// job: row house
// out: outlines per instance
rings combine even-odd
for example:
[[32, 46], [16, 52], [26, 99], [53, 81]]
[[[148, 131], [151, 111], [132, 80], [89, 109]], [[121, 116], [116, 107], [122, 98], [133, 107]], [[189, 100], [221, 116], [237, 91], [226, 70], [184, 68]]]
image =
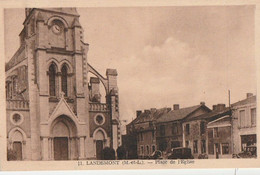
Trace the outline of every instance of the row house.
[[213, 112], [212, 117], [208, 117], [209, 119], [207, 125], [207, 142], [208, 147], [206, 148], [206, 152], [209, 158], [231, 158], [232, 156], [232, 140], [231, 135], [232, 131], [231, 124], [231, 112], [230, 108], [223, 108], [225, 109], [217, 110], [213, 110]]
[[150, 156], [156, 149], [166, 153], [171, 151], [172, 148], [181, 147], [186, 147], [190, 148], [194, 158], [232, 158], [232, 154], [237, 154], [245, 150], [246, 147], [251, 146], [256, 147], [256, 96], [254, 96], [250, 93], [248, 93], [247, 98], [233, 104], [229, 107], [226, 107], [225, 104], [221, 104], [213, 105], [212, 110], [207, 107], [203, 101], [198, 105], [182, 108], [180, 108], [178, 104], [174, 104], [172, 110], [169, 108], [158, 109], [152, 108], [151, 110], [137, 111], [137, 118], [127, 125], [127, 134], [132, 134], [132, 138], [136, 138], [136, 151], [138, 155], [138, 158], [145, 158]]
[[187, 147], [191, 148], [194, 158], [198, 158], [202, 154], [209, 154], [209, 151], [212, 146], [210, 145], [213, 144], [209, 140], [209, 133], [211, 133], [211, 129], [207, 128], [209, 122], [211, 122], [218, 119], [224, 115], [228, 114], [229, 108], [225, 108], [224, 104], [213, 105], [213, 110], [207, 113], [206, 113], [199, 115], [195, 115], [187, 117], [186, 120], [182, 123], [183, 129], [185, 132], [183, 134], [183, 142], [185, 143], [185, 147]]
[[193, 134], [192, 127], [191, 129], [188, 123], [186, 127], [184, 130], [183, 123], [187, 118], [192, 117], [198, 116], [202, 114], [205, 114], [211, 111], [208, 107], [205, 106], [205, 103], [201, 102], [200, 105], [193, 106], [179, 109], [179, 105], [174, 105], [173, 110], [172, 110], [158, 119], [156, 124], [157, 128], [157, 133], [156, 137], [157, 141], [157, 145], [159, 150], [168, 152], [173, 148], [179, 147], [183, 147], [186, 145], [183, 143], [184, 137], [184, 133], [187, 132]]
[[256, 146], [257, 142], [256, 137], [257, 139], [256, 120], [256, 96], [251, 93], [247, 93], [247, 98], [243, 100], [237, 102], [231, 105], [232, 109], [232, 124], [233, 150], [234, 154], [237, 154], [245, 150], [246, 147], [251, 146]]
[[152, 154], [156, 149], [157, 151], [156, 140], [156, 130], [155, 121], [162, 116], [162, 115], [167, 113], [171, 109], [167, 108], [158, 109], [154, 108], [149, 109], [151, 110], [144, 110], [144, 112], [140, 111], [137, 111], [137, 118], [133, 121], [127, 126], [127, 132], [130, 133], [135, 133], [136, 138], [137, 142], [137, 152], [138, 158], [146, 158], [152, 155]]

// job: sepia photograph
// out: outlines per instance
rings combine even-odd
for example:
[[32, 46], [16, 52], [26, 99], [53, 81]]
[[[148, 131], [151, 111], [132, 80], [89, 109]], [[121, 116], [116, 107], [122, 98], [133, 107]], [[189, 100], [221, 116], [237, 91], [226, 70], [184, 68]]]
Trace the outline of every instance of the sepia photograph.
[[149, 161], [157, 160], [159, 164], [169, 160], [183, 160], [185, 164], [192, 164], [198, 159], [234, 159], [238, 160], [249, 159], [258, 159], [257, 150], [257, 67], [255, 55], [255, 5], [236, 5], [206, 6], [162, 6], [96, 7], [10, 8], [3, 9], [4, 25], [5, 76], [6, 132], [6, 143], [3, 147], [6, 151], [5, 159], [9, 162], [18, 161], [78, 161], [80, 165], [86, 164], [97, 165], [115, 164], [118, 162], [94, 162], [98, 160], [124, 160], [125, 164], [142, 164], [145, 159], [152, 165], [158, 163]]

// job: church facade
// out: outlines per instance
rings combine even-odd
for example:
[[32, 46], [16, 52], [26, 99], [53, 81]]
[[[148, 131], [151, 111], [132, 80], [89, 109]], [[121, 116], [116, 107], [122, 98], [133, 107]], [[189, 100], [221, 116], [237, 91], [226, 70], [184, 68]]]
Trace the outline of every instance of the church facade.
[[[6, 99], [7, 145], [8, 154], [14, 154], [17, 160], [67, 160], [90, 159], [101, 159], [103, 148], [109, 147], [115, 150], [121, 145], [120, 123], [119, 116], [119, 103], [117, 81], [117, 71], [114, 69], [106, 69], [106, 76], [103, 76], [92, 67], [88, 62], [87, 56], [89, 45], [83, 41], [83, 29], [80, 24], [79, 19], [79, 15], [75, 8], [29, 8], [25, 10], [26, 18], [23, 24], [24, 27], [20, 34], [20, 47], [14, 55], [6, 64], [5, 70], [6, 78]], [[101, 96], [99, 88], [102, 84], [106, 92], [105, 103], [100, 101]], [[88, 77], [89, 72], [96, 77]]]

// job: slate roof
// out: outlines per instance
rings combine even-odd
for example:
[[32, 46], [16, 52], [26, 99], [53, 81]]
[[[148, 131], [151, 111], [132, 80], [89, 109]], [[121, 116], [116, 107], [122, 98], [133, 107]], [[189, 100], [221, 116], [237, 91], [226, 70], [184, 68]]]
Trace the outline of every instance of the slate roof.
[[148, 122], [153, 121], [159, 118], [164, 114], [168, 112], [167, 109], [168, 108], [163, 108], [159, 109], [154, 109], [154, 111], [152, 110], [146, 110], [143, 112], [133, 121], [135, 124], [140, 123]]
[[153, 126], [150, 125], [152, 122], [161, 117], [161, 116], [169, 111], [169, 108], [162, 108], [160, 109], [146, 110], [143, 112], [136, 118], [126, 126], [127, 128], [127, 132], [132, 132], [148, 130], [152, 130], [154, 129]]
[[200, 120], [204, 119], [205, 120], [215, 120], [217, 118], [227, 115], [231, 115], [231, 111], [230, 108], [226, 107], [228, 108], [226, 108], [222, 110], [214, 110], [208, 113], [203, 114], [198, 116], [194, 116], [190, 118], [189, 117], [186, 121]]
[[227, 124], [231, 125], [231, 117], [226, 115], [223, 116], [216, 118], [218, 119], [213, 120], [207, 124], [207, 128], [214, 127], [223, 126], [224, 123], [224, 125]]
[[243, 105], [249, 104], [252, 103], [256, 103], [256, 95], [252, 96], [243, 100], [239, 101], [230, 105], [233, 107]]
[[173, 110], [164, 115], [157, 120], [157, 122], [166, 122], [179, 120], [183, 119], [196, 110], [205, 105], [195, 105], [197, 106], [193, 106], [179, 109], [180, 110]]

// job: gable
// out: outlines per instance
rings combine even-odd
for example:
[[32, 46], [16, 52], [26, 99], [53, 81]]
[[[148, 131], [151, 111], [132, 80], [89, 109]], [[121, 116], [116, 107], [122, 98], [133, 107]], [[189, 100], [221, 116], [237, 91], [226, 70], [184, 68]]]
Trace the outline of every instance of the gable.
[[157, 123], [162, 122], [168, 122], [172, 121], [181, 120], [188, 116], [190, 114], [196, 111], [202, 106], [199, 105], [195, 105], [197, 106], [193, 106], [179, 109], [180, 110], [172, 110], [169, 112], [164, 114], [159, 118], [155, 121], [157, 121]]
[[206, 113], [210, 112], [208, 109], [201, 107], [200, 108], [196, 110], [189, 115], [188, 115], [187, 119], [195, 117]]
[[229, 115], [225, 115], [227, 116], [222, 117], [208, 123], [207, 128], [223, 127], [231, 126], [231, 119]]
[[77, 125], [78, 122], [76, 121], [78, 121], [76, 116], [73, 112], [69, 105], [67, 103], [63, 96], [62, 97], [60, 100], [58, 104], [50, 116], [49, 121], [50, 122], [51, 122], [57, 118], [58, 117], [62, 115], [65, 115], [71, 118]]

